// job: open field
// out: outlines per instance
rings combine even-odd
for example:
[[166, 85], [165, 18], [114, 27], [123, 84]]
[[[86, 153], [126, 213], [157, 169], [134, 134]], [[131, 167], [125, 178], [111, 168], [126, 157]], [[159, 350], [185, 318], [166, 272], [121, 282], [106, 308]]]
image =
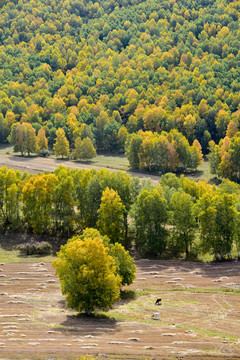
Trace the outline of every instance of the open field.
[[[34, 156], [28, 157], [17, 156], [3, 155], [0, 154], [0, 167], [5, 166], [10, 169], [11, 168], [22, 172], [26, 171], [32, 174], [36, 174], [41, 173], [45, 171], [52, 172], [60, 165], [71, 168], [84, 169], [94, 169], [101, 170], [102, 168], [106, 168], [110, 171], [126, 170], [119, 165], [122, 161], [126, 163], [126, 158], [122, 159], [121, 157], [115, 156], [117, 157], [111, 156], [106, 157], [102, 155], [98, 156], [103, 160], [98, 163], [97, 161], [92, 163], [88, 162], [81, 162], [50, 158], [46, 158]], [[147, 178], [153, 180], [153, 182], [158, 183], [160, 176], [137, 172], [127, 170], [127, 173], [131, 174], [133, 176], [137, 176], [141, 178]], [[105, 164], [108, 163], [108, 165]]]
[[[12, 147], [0, 147], [0, 167], [5, 166], [10, 169], [11, 168], [22, 172], [26, 171], [32, 174], [37, 174], [46, 171], [52, 172], [61, 164], [65, 166], [65, 167], [82, 169], [90, 169], [94, 168], [98, 170], [105, 168], [111, 171], [116, 171], [120, 170], [125, 171], [133, 176], [150, 179], [156, 184], [159, 182], [160, 176], [131, 170], [127, 158], [123, 156], [104, 154], [106, 155], [99, 155], [91, 161], [87, 162], [72, 161], [59, 159], [53, 158], [55, 157], [45, 158], [36, 156], [24, 157], [17, 155], [12, 155]], [[195, 181], [204, 180], [212, 182], [213, 176], [210, 172], [210, 167], [208, 161], [204, 161], [203, 163], [195, 173], [188, 173], [184, 175]]]
[[[100, 154], [98, 155], [90, 161], [85, 162], [81, 162], [74, 160], [70, 162], [76, 165], [76, 167], [80, 164], [86, 165], [90, 165], [98, 167], [111, 168], [115, 168], [119, 170], [127, 171], [130, 170], [130, 166], [128, 161], [126, 157], [125, 156], [120, 154], [104, 153], [105, 154]], [[13, 148], [14, 147], [10, 145], [0, 144], [0, 155], [11, 157], [10, 156], [22, 157], [20, 153], [14, 153]], [[47, 160], [52, 159], [56, 159], [55, 155], [51, 155], [51, 156], [47, 158]], [[30, 156], [30, 158], [35, 158], [37, 157], [36, 153], [35, 155]], [[24, 157], [24, 159], [28, 159], [28, 157]], [[42, 158], [43, 162], [46, 158]], [[44, 171], [41, 169], [39, 169], [39, 171]]]
[[[79, 316], [73, 311], [66, 308], [64, 298], [61, 294], [60, 286], [50, 263], [41, 259], [32, 258], [30, 263], [14, 263], [0, 262], [0, 359], [79, 359], [82, 354], [89, 354], [101, 359], [197, 359], [212, 358], [216, 359], [239, 358], [240, 352], [240, 262], [210, 263], [196, 263], [180, 261], [137, 260], [137, 278], [127, 290], [136, 290], [137, 297], [131, 300], [123, 300], [117, 303], [112, 310], [94, 317]], [[150, 318], [154, 312], [160, 312], [160, 319], [156, 320]], [[162, 297], [162, 305], [158, 306], [154, 304], [157, 297]]]

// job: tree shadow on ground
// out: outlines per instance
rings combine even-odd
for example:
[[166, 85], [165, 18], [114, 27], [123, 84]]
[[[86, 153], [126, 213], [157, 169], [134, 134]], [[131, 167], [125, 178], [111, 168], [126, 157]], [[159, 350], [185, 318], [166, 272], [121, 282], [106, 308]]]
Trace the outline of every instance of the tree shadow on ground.
[[[56, 329], [60, 332], [63, 332], [67, 334], [72, 334], [74, 333], [81, 336], [88, 335], [96, 336], [106, 332], [118, 331], [119, 321], [117, 320], [109, 314], [109, 315], [103, 312], [97, 312], [97, 311], [90, 314], [82, 313], [78, 313], [70, 315], [67, 315], [67, 319], [61, 323], [59, 328]], [[124, 303], [125, 304], [132, 301], [136, 299], [137, 295], [135, 290], [123, 289], [120, 293], [120, 300], [114, 303], [114, 308]], [[68, 308], [65, 300], [59, 300], [59, 307], [66, 310]]]
[[165, 274], [165, 272], [171, 270], [171, 273], [179, 276], [180, 273], [189, 273], [195, 276], [200, 276], [212, 278], [219, 278], [223, 276], [231, 277], [232, 276], [239, 276], [240, 270], [240, 261], [236, 259], [221, 261], [214, 261], [205, 263], [201, 262], [197, 262], [181, 260], [155, 260], [141, 259], [135, 261], [135, 265], [136, 265], [138, 269], [146, 274], [148, 273], [157, 272], [158, 275]]
[[88, 335], [93, 337], [104, 333], [109, 332], [117, 331], [118, 327], [118, 323], [117, 320], [103, 313], [95, 312], [89, 315], [84, 313], [80, 313], [67, 316], [66, 320], [62, 322], [58, 328], [54, 328], [54, 330], [65, 334], [66, 335], [71, 335], [86, 336]]
[[22, 155], [20, 154], [17, 154], [9, 156], [9, 159], [13, 161], [24, 162], [29, 161], [27, 160], [31, 160], [40, 156], [36, 154], [32, 154], [28, 155], [26, 154]]

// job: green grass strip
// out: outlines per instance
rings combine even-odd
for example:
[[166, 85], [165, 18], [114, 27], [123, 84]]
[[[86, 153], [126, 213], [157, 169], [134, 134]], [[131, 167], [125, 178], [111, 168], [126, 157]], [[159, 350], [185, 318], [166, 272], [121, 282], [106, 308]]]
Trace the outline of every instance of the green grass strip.
[[175, 292], [179, 292], [202, 293], [216, 293], [231, 294], [240, 295], [240, 288], [236, 289], [229, 288], [221, 289], [207, 289], [193, 288], [190, 288], [186, 289], [171, 289], [165, 290], [163, 291]]
[[211, 336], [217, 336], [224, 339], [228, 339], [232, 341], [238, 341], [239, 339], [238, 337], [231, 335], [225, 334], [218, 332], [210, 330], [206, 330], [198, 328], [181, 325], [178, 325], [175, 327], [187, 330], [191, 330], [196, 332], [197, 333], [206, 335]]

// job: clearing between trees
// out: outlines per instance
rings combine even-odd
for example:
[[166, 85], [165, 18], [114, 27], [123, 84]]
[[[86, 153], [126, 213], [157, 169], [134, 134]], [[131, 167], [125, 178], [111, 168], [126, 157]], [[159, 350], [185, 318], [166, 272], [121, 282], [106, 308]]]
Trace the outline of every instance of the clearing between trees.
[[[122, 170], [116, 166], [116, 169], [111, 166], [103, 166], [94, 164], [75, 162], [67, 160], [46, 158], [40, 157], [32, 157], [10, 156], [0, 155], [0, 167], [6, 166], [7, 168], [21, 171], [22, 172], [26, 171], [32, 174], [37, 174], [41, 173], [45, 171], [53, 172], [60, 164], [66, 167], [80, 169], [94, 169], [99, 170], [103, 168], [108, 168], [109, 171], [117, 171]], [[145, 173], [130, 171], [126, 171], [129, 175], [152, 179], [154, 181], [158, 182], [161, 176], [147, 174]]]
[[[16, 155], [5, 155], [0, 153], [0, 167], [6, 166], [9, 170], [11, 168], [22, 172], [26, 171], [32, 174], [38, 174], [47, 171], [52, 172], [61, 164], [66, 167], [72, 168], [83, 169], [93, 169], [99, 170], [102, 168], [106, 168], [110, 171], [117, 171], [122, 170], [133, 176], [150, 179], [156, 184], [159, 183], [160, 175], [155, 175], [142, 172], [138, 171], [128, 170], [129, 166], [126, 165], [126, 161], [125, 157], [118, 156], [100, 155], [94, 161], [88, 162], [80, 162], [58, 159], [46, 158], [34, 156], [32, 157], [23, 157]], [[208, 161], [204, 161], [203, 163], [195, 173], [185, 174], [185, 176], [191, 179], [196, 181], [201, 180], [211, 181], [213, 177], [210, 173], [210, 169]]]

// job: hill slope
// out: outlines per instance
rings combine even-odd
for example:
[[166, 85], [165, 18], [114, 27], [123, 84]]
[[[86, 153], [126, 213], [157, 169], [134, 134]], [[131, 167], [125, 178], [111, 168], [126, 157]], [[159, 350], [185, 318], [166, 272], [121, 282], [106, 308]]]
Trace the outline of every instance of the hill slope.
[[228, 124], [233, 120], [238, 128], [239, 118], [238, 108], [240, 101], [238, 79], [240, 75], [240, 35], [238, 24], [240, 3], [235, 1], [173, 1], [133, 0], [88, 2], [83, 0], [49, 1], [31, 1], [22, 0], [3, 4], [0, 13], [0, 141], [5, 141], [14, 121], [31, 122], [36, 130], [44, 126], [50, 145], [54, 143], [56, 128], [63, 127], [72, 145], [77, 135], [91, 137], [98, 147], [113, 150], [119, 150], [119, 129], [124, 126], [130, 134], [140, 129], [160, 132], [176, 128], [184, 134], [191, 143], [197, 137], [206, 153], [210, 138], [216, 141], [225, 136]]

